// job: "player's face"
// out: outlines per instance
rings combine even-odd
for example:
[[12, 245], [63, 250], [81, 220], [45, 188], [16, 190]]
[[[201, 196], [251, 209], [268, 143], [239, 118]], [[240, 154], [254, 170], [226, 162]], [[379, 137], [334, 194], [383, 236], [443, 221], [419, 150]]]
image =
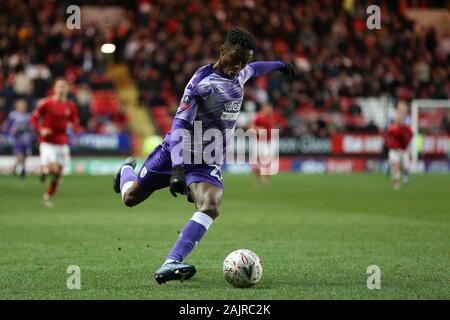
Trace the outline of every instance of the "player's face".
[[59, 80], [55, 83], [54, 90], [56, 95], [62, 97], [60, 96], [64, 97], [66, 96], [69, 90], [69, 88], [67, 82], [63, 80]]
[[395, 122], [397, 125], [401, 125], [403, 121], [403, 116], [402, 112], [397, 112], [395, 116]]
[[272, 114], [272, 109], [271, 105], [267, 104], [264, 104], [262, 107], [262, 111], [265, 115], [269, 115]]
[[246, 49], [239, 46], [232, 46], [228, 47], [222, 46], [221, 51], [220, 61], [222, 72], [228, 77], [232, 78], [236, 76], [251, 60], [253, 56], [253, 50]]
[[20, 100], [16, 102], [15, 107], [16, 111], [21, 113], [25, 113], [27, 108], [25, 101], [21, 100]]

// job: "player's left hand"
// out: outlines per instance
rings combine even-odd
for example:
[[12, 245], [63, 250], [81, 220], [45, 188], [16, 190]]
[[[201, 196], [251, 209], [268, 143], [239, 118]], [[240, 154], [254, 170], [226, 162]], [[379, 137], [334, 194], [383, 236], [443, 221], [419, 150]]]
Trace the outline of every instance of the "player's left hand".
[[284, 66], [279, 69], [280, 72], [284, 75], [291, 76], [295, 76], [295, 68], [293, 64], [294, 63], [288, 63], [284, 62]]
[[41, 128], [40, 130], [40, 134], [44, 137], [48, 136], [48, 135], [52, 134], [52, 129], [48, 128]]
[[170, 178], [169, 185], [170, 190], [171, 194], [175, 197], [178, 196], [175, 194], [179, 193], [185, 195], [186, 193], [186, 186], [185, 173], [183, 167], [179, 166], [175, 166], [172, 170], [172, 174]]

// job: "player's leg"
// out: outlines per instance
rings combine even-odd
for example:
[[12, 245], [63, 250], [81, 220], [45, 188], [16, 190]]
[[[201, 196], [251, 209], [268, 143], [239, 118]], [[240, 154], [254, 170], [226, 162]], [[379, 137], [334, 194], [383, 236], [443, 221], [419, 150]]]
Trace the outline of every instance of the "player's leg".
[[195, 203], [196, 211], [182, 230], [179, 237], [166, 258], [166, 260], [162, 266], [155, 274], [156, 281], [160, 284], [172, 280], [186, 280], [191, 278], [196, 272], [195, 266], [183, 263], [184, 260], [191, 252], [200, 241], [213, 222], [219, 216], [219, 210], [223, 195], [223, 188], [222, 179], [220, 173], [220, 167], [215, 166], [213, 167], [204, 167], [187, 173], [186, 180], [190, 194]]
[[49, 169], [47, 165], [41, 165], [41, 172], [39, 176], [39, 180], [42, 182], [40, 183], [44, 183], [49, 173]]
[[271, 159], [267, 159], [267, 158], [263, 160], [261, 165], [260, 166], [260, 180], [262, 184], [267, 186], [269, 184], [270, 176], [270, 175], [266, 173], [266, 172], [270, 170], [270, 165], [271, 167], [270, 160]]
[[48, 174], [51, 179], [46, 191], [43, 197], [46, 204], [49, 204], [50, 200], [56, 193], [58, 189], [61, 179], [63, 175], [64, 166], [68, 163], [70, 156], [70, 150], [68, 145], [57, 145], [49, 144], [47, 152], [47, 158], [49, 162], [47, 166], [48, 170]]
[[29, 144], [25, 145], [23, 149], [23, 158], [22, 162], [23, 168], [21, 172], [21, 177], [22, 181], [24, 181], [26, 177], [27, 173], [26, 168], [26, 162], [28, 157], [32, 155], [32, 147], [30, 142]]
[[13, 169], [13, 174], [18, 177], [22, 183], [25, 176], [25, 164], [26, 146], [20, 143], [15, 143], [13, 146], [13, 154], [15, 158], [15, 161]]
[[252, 167], [252, 171], [254, 172], [255, 178], [257, 185], [261, 182], [260, 179], [260, 168], [259, 159], [257, 159], [256, 165], [255, 163]]
[[14, 176], [18, 176], [19, 164], [19, 156], [14, 151], [14, 155], [15, 161], [13, 166], [12, 175]]
[[137, 178], [134, 172], [134, 168], [136, 167], [136, 160], [131, 157], [126, 159], [114, 178], [113, 183], [113, 188], [116, 193], [121, 193], [124, 204], [129, 207], [132, 207], [144, 201], [150, 196], [153, 191], [144, 189], [140, 187], [137, 181]]
[[182, 230], [179, 238], [168, 255], [166, 260], [182, 262], [188, 254], [194, 249], [195, 245], [199, 242], [214, 220], [218, 217], [220, 204], [223, 196], [223, 190], [220, 188], [207, 182], [200, 182], [196, 183], [192, 183], [189, 188], [197, 210]]
[[63, 166], [57, 163], [52, 162], [47, 165], [48, 172], [47, 176], [51, 177], [50, 178], [50, 181], [44, 194], [43, 195], [44, 204], [50, 207], [54, 205], [52, 204], [51, 200], [52, 198], [55, 194], [59, 185], [61, 176], [63, 171]]
[[168, 186], [170, 177], [171, 163], [169, 151], [163, 149], [162, 145], [158, 145], [155, 149], [147, 158], [140, 170], [138, 175], [135, 174], [134, 170], [136, 166], [136, 160], [131, 157], [125, 160], [113, 180], [113, 188], [116, 193], [121, 193], [124, 204], [129, 207], [132, 207], [137, 205], [145, 200], [155, 191]]
[[20, 178], [23, 178], [24, 164], [25, 160], [24, 162], [25, 157], [23, 153], [21, 152], [16, 152], [14, 153], [15, 157], [15, 161], [13, 170], [14, 174]]
[[57, 163], [50, 163], [48, 167], [49, 169], [50, 182], [47, 188], [45, 195], [45, 197], [49, 199], [54, 196], [57, 190], [63, 170], [63, 166]]
[[25, 164], [25, 154], [23, 153], [21, 154], [17, 154], [16, 159], [16, 173], [22, 184], [24, 180], [26, 175]]
[[402, 180], [403, 184], [408, 184], [409, 182], [409, 176], [411, 160], [409, 151], [404, 151], [402, 157], [402, 171], [403, 175], [402, 176]]
[[[39, 147], [41, 166], [41, 170], [40, 179], [43, 184], [50, 173], [54, 171], [54, 165], [56, 158], [55, 151], [50, 144], [46, 143], [40, 143]], [[44, 191], [43, 198], [44, 203], [48, 208], [54, 206], [50, 200], [51, 196], [48, 193], [48, 187], [45, 193]]]
[[41, 165], [41, 172], [39, 178], [42, 184], [43, 183], [44, 183], [49, 173], [49, 167], [48, 165], [50, 161], [48, 154], [49, 154], [49, 145], [46, 143], [41, 143], [39, 146], [39, 150]]
[[398, 189], [400, 186], [401, 173], [400, 168], [400, 161], [399, 152], [396, 150], [390, 150], [389, 153], [389, 159], [391, 170], [391, 176], [393, 185], [395, 189]]
[[256, 163], [255, 167], [254, 167], [256, 180], [258, 184], [267, 184], [267, 178], [264, 174], [265, 167], [267, 164], [267, 142], [263, 140], [258, 140], [258, 141], [254, 146], [254, 151], [256, 155]]
[[261, 159], [261, 182], [266, 185], [269, 185], [270, 177], [273, 173], [273, 169], [272, 167], [276, 164], [275, 160], [276, 154], [277, 156], [278, 145], [275, 140], [269, 140], [263, 142], [263, 151]]
[[252, 167], [253, 173], [254, 171], [256, 185], [258, 186], [261, 182], [261, 168], [260, 157], [258, 153], [259, 148], [258, 147], [259, 143], [254, 143], [256, 144], [250, 144], [250, 159], [253, 160], [253, 159], [256, 160]]

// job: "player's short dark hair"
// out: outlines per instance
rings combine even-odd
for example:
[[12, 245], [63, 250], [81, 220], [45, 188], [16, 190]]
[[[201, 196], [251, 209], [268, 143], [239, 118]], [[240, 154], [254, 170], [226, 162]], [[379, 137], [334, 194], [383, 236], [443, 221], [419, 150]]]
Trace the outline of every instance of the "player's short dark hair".
[[55, 84], [55, 83], [59, 81], [63, 81], [68, 82], [66, 78], [62, 76], [59, 76], [55, 78], [53, 83]]
[[226, 36], [225, 42], [225, 46], [234, 46], [239, 45], [244, 48], [250, 50], [255, 50], [256, 48], [256, 41], [253, 35], [249, 32], [241, 28], [237, 27], [229, 30]]

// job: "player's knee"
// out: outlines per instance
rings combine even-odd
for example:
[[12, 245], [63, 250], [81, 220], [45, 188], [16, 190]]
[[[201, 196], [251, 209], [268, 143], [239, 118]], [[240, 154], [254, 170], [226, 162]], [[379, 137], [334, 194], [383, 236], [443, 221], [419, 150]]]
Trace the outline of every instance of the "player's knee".
[[134, 190], [130, 188], [130, 189], [125, 192], [123, 196], [123, 200], [126, 206], [129, 207], [133, 207], [139, 204], [146, 199], [149, 195], [145, 195], [139, 192], [139, 190], [134, 189]]
[[148, 190], [144, 190], [140, 188], [138, 184], [134, 183], [129, 188], [125, 190], [122, 197], [124, 204], [128, 207], [133, 207], [141, 203], [149, 197], [153, 192], [154, 191]]
[[133, 207], [137, 204], [133, 198], [131, 197], [124, 196], [124, 200], [123, 198], [124, 204], [128, 207]]
[[139, 203], [136, 200], [136, 198], [132, 193], [128, 192], [126, 192], [123, 197], [124, 204], [128, 207], [133, 207], [137, 205]]
[[199, 211], [204, 213], [211, 217], [212, 219], [216, 219], [219, 215], [219, 208], [220, 206], [218, 202], [213, 200], [214, 199], [204, 199], [200, 204], [198, 208]]
[[215, 187], [213, 188], [210, 187], [205, 189], [195, 189], [195, 195], [194, 197], [196, 205], [197, 210], [206, 214], [212, 218], [212, 219], [216, 219], [219, 215], [219, 211], [223, 193], [221, 189]]
[[50, 175], [52, 175], [55, 179], [56, 177], [56, 179], [60, 177], [61, 175], [62, 170], [57, 166], [52, 166], [54, 165], [48, 167], [49, 171]]

